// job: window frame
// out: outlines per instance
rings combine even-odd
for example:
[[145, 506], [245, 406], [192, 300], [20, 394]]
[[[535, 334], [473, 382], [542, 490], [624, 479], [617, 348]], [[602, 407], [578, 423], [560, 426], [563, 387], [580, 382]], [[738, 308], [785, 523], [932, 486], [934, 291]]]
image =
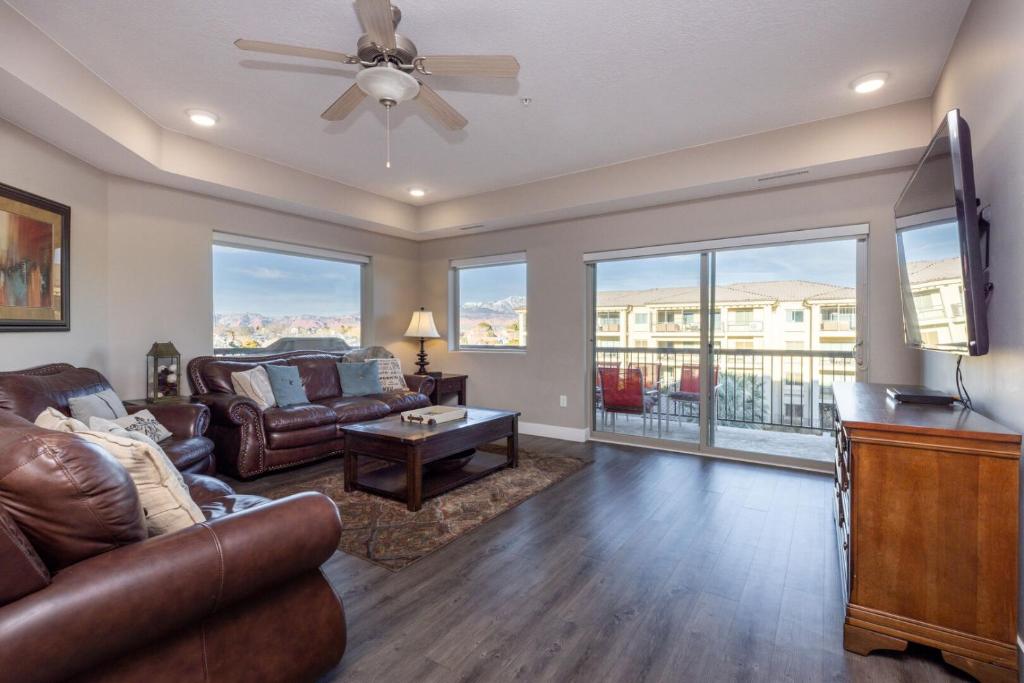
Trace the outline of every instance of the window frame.
[[[450, 352], [522, 353], [526, 352], [528, 347], [529, 267], [526, 251], [462, 259], [453, 259], [449, 261], [449, 285], [448, 318], [450, 322], [448, 326], [448, 347]], [[527, 341], [520, 345], [472, 345], [460, 343], [461, 329], [461, 286], [460, 271], [521, 264], [526, 268], [527, 327], [525, 331], [521, 331], [521, 337]]]
[[[374, 326], [366, 324], [373, 320], [372, 301], [372, 256], [364, 255], [325, 248], [215, 231], [212, 236], [210, 248], [211, 268], [210, 294], [211, 300], [211, 310], [216, 314], [214, 306], [214, 277], [212, 265], [213, 251], [216, 246], [331, 261], [360, 266], [359, 293], [360, 339], [356, 348], [364, 348], [375, 344]], [[214, 355], [219, 355], [216, 348], [212, 347], [213, 337], [211, 332], [211, 345]]]

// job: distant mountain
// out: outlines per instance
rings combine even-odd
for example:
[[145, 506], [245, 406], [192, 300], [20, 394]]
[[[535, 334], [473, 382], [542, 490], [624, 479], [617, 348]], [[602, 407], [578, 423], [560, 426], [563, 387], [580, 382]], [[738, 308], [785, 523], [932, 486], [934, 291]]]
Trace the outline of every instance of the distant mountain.
[[487, 302], [464, 302], [461, 307], [463, 315], [472, 318], [513, 318], [517, 317], [516, 309], [526, 306], [526, 298], [522, 296], [510, 296], [499, 300]]

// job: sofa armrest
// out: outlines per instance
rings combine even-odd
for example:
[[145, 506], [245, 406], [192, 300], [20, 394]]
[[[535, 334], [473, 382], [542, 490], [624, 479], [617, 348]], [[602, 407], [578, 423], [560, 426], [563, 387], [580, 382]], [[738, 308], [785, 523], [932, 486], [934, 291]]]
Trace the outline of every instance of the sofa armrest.
[[433, 391], [436, 383], [434, 378], [427, 375], [406, 374], [404, 377], [406, 383], [410, 390], [429, 396]]
[[255, 402], [250, 399], [237, 394], [217, 393], [194, 395], [192, 399], [206, 406], [209, 410], [213, 421], [219, 424], [230, 424], [241, 426], [248, 424], [253, 421], [257, 423], [261, 422], [261, 411]]
[[336, 549], [342, 530], [336, 505], [321, 493], [302, 493], [95, 556], [59, 572], [49, 586], [0, 608], [0, 670], [5, 680], [29, 681], [62, 680], [200, 622], [216, 612], [320, 566]]
[[198, 403], [183, 404], [179, 403], [165, 404], [155, 403], [146, 405], [126, 406], [128, 413], [132, 414], [141, 410], [149, 410], [159, 422], [171, 432], [175, 437], [188, 438], [203, 436], [209, 424], [210, 418], [210, 410], [206, 405]]

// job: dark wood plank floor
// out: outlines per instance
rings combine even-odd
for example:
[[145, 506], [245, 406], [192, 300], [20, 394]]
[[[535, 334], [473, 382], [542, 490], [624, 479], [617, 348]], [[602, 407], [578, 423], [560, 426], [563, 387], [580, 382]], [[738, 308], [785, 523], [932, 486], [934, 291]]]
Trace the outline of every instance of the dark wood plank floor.
[[[849, 681], [927, 681], [968, 680], [926, 648], [912, 648], [907, 654], [863, 657], [842, 650], [842, 611], [830, 508], [831, 479], [822, 475], [597, 443], [581, 444], [523, 436], [522, 448], [587, 458], [594, 464], [397, 574], [339, 552], [325, 566], [325, 572], [345, 602], [350, 640], [344, 660], [324, 681]], [[268, 479], [239, 487], [258, 493]]]

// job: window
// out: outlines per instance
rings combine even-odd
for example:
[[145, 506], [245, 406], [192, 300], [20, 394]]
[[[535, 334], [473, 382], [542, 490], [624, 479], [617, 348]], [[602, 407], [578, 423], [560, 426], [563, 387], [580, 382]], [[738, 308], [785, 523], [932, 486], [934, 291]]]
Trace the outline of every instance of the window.
[[791, 309], [787, 311], [787, 322], [791, 324], [800, 324], [804, 322], [804, 309]]
[[364, 271], [369, 258], [324, 250], [226, 235], [215, 235], [212, 257], [213, 267], [213, 346], [216, 353], [233, 354], [271, 352], [302, 349], [337, 350], [359, 346], [366, 341], [362, 332]]
[[[524, 253], [501, 256], [451, 261], [451, 293], [453, 312], [451, 319], [456, 323], [450, 333], [450, 346], [454, 349], [524, 349], [527, 344], [527, 266]], [[612, 313], [617, 318], [619, 313]]]
[[649, 325], [649, 313], [645, 312], [638, 312], [634, 314], [634, 323], [637, 325]]
[[801, 350], [805, 349], [805, 343], [802, 341], [786, 341], [785, 344], [786, 350]]

